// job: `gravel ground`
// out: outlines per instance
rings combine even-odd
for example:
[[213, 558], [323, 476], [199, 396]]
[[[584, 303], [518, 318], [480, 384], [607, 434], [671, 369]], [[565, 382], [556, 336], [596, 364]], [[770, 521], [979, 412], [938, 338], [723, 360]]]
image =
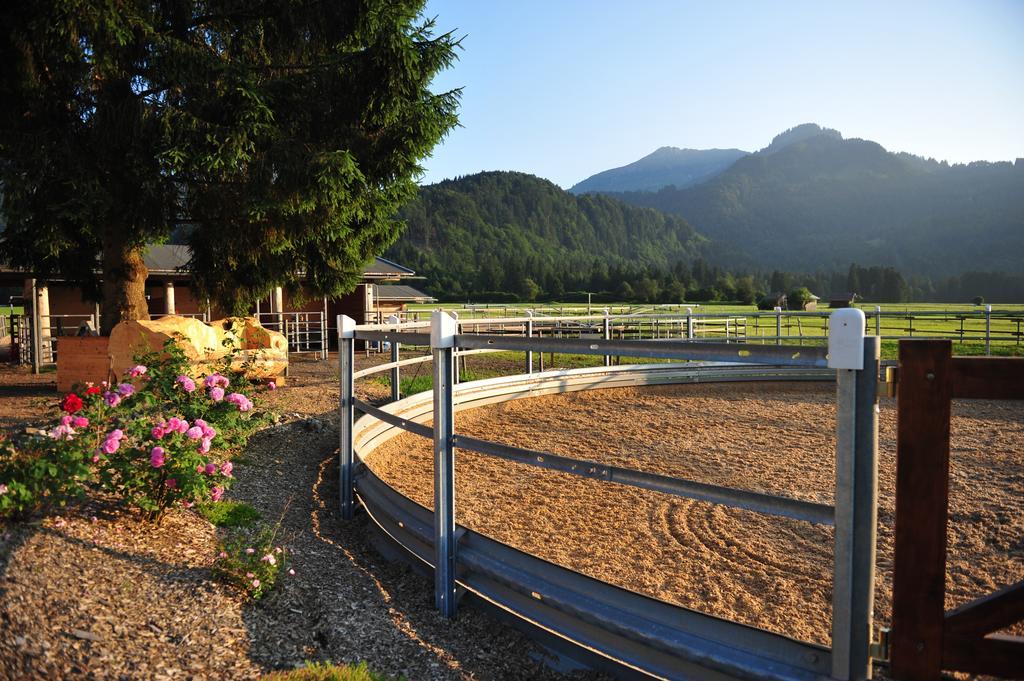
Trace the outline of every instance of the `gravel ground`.
[[[0, 526], [0, 679], [69, 678], [252, 678], [264, 671], [290, 668], [311, 660], [339, 662], [367, 661], [372, 670], [413, 679], [602, 679], [589, 671], [561, 675], [544, 664], [550, 655], [514, 630], [466, 607], [454, 621], [446, 621], [434, 611], [431, 581], [399, 564], [388, 563], [372, 548], [366, 518], [343, 524], [334, 510], [337, 498], [336, 363], [293, 361], [290, 385], [268, 396], [272, 408], [284, 414], [283, 423], [255, 435], [234, 469], [238, 480], [229, 497], [254, 504], [268, 521], [281, 518], [283, 537], [294, 554], [295, 577], [285, 577], [280, 588], [255, 605], [211, 579], [209, 568], [215, 555], [216, 531], [208, 522], [188, 510], [171, 513], [159, 527], [150, 527], [99, 498], [33, 522]], [[57, 403], [53, 386], [35, 377], [9, 372], [0, 381], [0, 415], [11, 429], [39, 419], [41, 405]], [[384, 386], [364, 382], [363, 399], [377, 399], [385, 394]], [[386, 360], [360, 356], [358, 364]]]

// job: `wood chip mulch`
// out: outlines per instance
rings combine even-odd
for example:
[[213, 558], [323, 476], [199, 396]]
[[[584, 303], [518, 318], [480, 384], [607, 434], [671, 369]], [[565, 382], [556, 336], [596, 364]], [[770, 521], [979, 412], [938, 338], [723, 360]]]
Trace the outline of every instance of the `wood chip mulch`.
[[371, 531], [365, 517], [343, 524], [337, 513], [337, 433], [333, 411], [337, 389], [330, 364], [321, 363], [314, 370], [323, 377], [277, 391], [273, 401], [305, 412], [291, 412], [285, 422], [256, 435], [236, 464], [237, 482], [229, 497], [253, 504], [268, 522], [282, 518], [282, 540], [294, 554], [295, 577], [285, 576], [273, 593], [255, 604], [212, 577], [210, 570], [216, 551], [216, 529], [194, 512], [182, 510], [169, 514], [160, 526], [150, 526], [104, 499], [92, 499], [35, 522], [0, 525], [0, 679], [71, 678], [220, 679], [253, 678], [267, 671], [294, 668], [307, 661], [366, 662], [373, 671], [411, 679], [524, 679], [601, 678], [590, 672], [557, 673], [545, 664], [551, 655], [521, 635], [472, 608], [463, 609], [454, 621], [443, 620], [433, 608], [432, 582], [402, 565], [387, 562], [371, 547]]

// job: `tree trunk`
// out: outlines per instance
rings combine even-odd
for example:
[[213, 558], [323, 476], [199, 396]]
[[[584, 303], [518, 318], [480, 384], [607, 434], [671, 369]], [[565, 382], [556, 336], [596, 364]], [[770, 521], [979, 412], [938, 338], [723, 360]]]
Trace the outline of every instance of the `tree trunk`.
[[112, 329], [118, 322], [128, 320], [148, 320], [149, 316], [145, 285], [148, 274], [142, 255], [141, 248], [130, 246], [121, 239], [108, 233], [108, 239], [104, 242], [103, 257], [103, 299], [101, 329], [101, 335], [109, 335]]

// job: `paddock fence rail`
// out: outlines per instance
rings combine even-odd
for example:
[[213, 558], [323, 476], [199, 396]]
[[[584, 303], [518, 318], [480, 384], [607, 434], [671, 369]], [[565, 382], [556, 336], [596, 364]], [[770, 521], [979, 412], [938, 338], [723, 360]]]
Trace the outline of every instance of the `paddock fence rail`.
[[[606, 315], [575, 329], [548, 318], [537, 327], [538, 318], [460, 321], [443, 312], [434, 312], [429, 327], [420, 322], [357, 326], [353, 319], [339, 316], [340, 422], [340, 502], [342, 517], [352, 519], [358, 503], [385, 534], [434, 574], [435, 606], [447, 617], [455, 616], [458, 601], [466, 594], [622, 673], [659, 678], [812, 679], [870, 679], [877, 495], [877, 398], [880, 339], [865, 336], [864, 314], [852, 309], [833, 316], [829, 347], [800, 347], [654, 338], [643, 340], [611, 338], [612, 324]], [[458, 448], [518, 463], [835, 528], [831, 649], [649, 598], [585, 576], [497, 542], [455, 523], [454, 449]], [[454, 431], [455, 411], [522, 397], [601, 387], [699, 381], [786, 380], [835, 380], [837, 387], [836, 503], [830, 505], [675, 478], [482, 440]], [[434, 509], [433, 513], [398, 493], [373, 473], [362, 460], [372, 448], [404, 431], [433, 440], [434, 453]], [[354, 379], [379, 372], [392, 372], [393, 399], [399, 369], [426, 360], [433, 364], [433, 388], [378, 407], [355, 398]], [[520, 351], [526, 358], [522, 375], [456, 383], [458, 352]], [[530, 373], [530, 355], [545, 353], [603, 355], [605, 366]], [[393, 361], [355, 373], [354, 352], [356, 342], [374, 342], [391, 347]], [[614, 356], [667, 360], [671, 363], [609, 366]], [[398, 347], [430, 347], [430, 356], [399, 360]], [[467, 333], [476, 324], [487, 333]]]

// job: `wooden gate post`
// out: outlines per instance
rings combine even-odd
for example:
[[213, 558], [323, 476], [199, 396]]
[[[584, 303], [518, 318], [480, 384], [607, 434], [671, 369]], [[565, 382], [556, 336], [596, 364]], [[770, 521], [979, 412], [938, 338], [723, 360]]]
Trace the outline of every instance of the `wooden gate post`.
[[900, 342], [897, 441], [896, 507], [891, 669], [893, 676], [901, 681], [933, 681], [939, 678], [942, 662], [948, 498], [950, 420], [953, 365], [950, 340], [914, 340]]

